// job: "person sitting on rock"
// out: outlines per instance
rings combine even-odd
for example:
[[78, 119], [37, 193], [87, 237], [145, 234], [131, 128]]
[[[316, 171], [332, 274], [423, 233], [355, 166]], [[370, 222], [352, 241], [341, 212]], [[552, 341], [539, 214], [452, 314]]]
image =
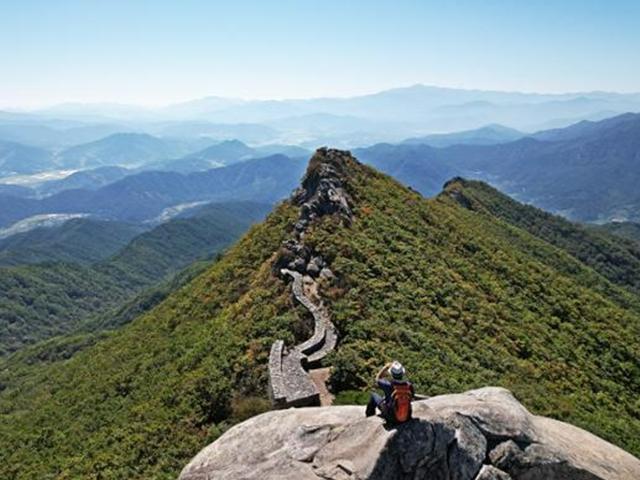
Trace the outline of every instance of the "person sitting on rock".
[[[371, 395], [370, 400], [366, 408], [366, 417], [376, 415], [376, 409], [379, 409], [383, 417], [388, 421], [399, 423], [405, 422], [411, 418], [411, 402], [415, 396], [415, 392], [412, 383], [404, 379], [405, 373], [405, 368], [397, 361], [385, 365], [377, 374], [376, 379], [377, 386], [382, 389], [384, 393], [384, 397], [374, 392]], [[391, 380], [384, 378], [389, 372], [391, 375]]]

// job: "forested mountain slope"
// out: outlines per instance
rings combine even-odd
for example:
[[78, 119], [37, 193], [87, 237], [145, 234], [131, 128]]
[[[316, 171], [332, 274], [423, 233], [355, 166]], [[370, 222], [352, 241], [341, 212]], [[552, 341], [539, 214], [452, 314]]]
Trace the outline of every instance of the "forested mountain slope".
[[193, 218], [172, 220], [140, 235], [108, 259], [89, 265], [84, 265], [74, 262], [0, 267], [0, 354], [11, 352], [26, 344], [52, 336], [73, 331], [85, 325], [88, 315], [94, 316], [120, 304], [144, 289], [201, 258], [214, 255], [232, 243], [253, 223], [262, 219], [271, 206], [247, 202], [232, 202], [207, 206]]
[[[320, 285], [341, 341], [326, 363], [334, 367], [330, 383], [339, 395], [369, 388], [373, 374], [387, 359], [402, 359], [418, 391], [429, 395], [453, 392], [489, 384], [507, 387], [532, 411], [566, 420], [589, 430], [638, 455], [640, 432], [640, 300], [570, 253], [486, 211], [473, 211], [448, 194], [428, 200], [341, 152], [321, 150], [313, 158], [307, 174], [322, 180], [323, 165], [336, 169], [351, 200], [354, 221], [349, 226], [330, 214], [309, 223], [304, 243], [327, 260], [335, 276]], [[288, 285], [273, 271], [282, 255], [281, 244], [294, 232], [301, 212], [290, 202], [285, 202], [210, 268], [147, 313], [100, 340], [79, 349], [71, 358], [31, 369], [16, 356], [0, 366], [0, 476], [11, 478], [56, 477], [173, 478], [190, 457], [232, 424], [265, 407], [269, 348], [276, 338], [292, 346], [309, 335], [304, 308], [294, 305]]]
[[640, 294], [640, 245], [627, 239], [609, 234], [603, 229], [573, 223], [529, 205], [522, 205], [484, 183], [456, 178], [446, 184], [443, 194], [453, 198], [466, 208], [497, 217], [538, 237], [565, 251], [591, 267], [612, 282], [628, 289], [633, 293]]
[[626, 239], [635, 241], [640, 243], [640, 224], [632, 222], [615, 222], [606, 224], [598, 227], [610, 233]]
[[114, 254], [145, 229], [138, 226], [117, 222], [101, 221], [83, 218], [76, 218], [68, 221], [59, 226], [51, 227], [41, 227], [25, 232], [16, 234], [0, 241], [0, 266], [22, 265], [49, 262], [93, 263], [102, 260]]

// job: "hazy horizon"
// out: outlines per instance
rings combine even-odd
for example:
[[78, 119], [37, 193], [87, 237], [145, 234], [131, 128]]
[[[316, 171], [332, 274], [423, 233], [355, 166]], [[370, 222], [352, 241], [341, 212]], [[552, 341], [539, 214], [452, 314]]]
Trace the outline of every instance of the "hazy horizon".
[[224, 96], [214, 93], [198, 97], [190, 97], [175, 101], [150, 104], [110, 101], [77, 101], [72, 99], [54, 103], [30, 106], [0, 106], [4, 111], [25, 112], [44, 110], [56, 107], [67, 106], [87, 106], [96, 105], [130, 107], [145, 109], [159, 109], [175, 105], [208, 99], [221, 99], [242, 102], [283, 101], [316, 100], [333, 98], [338, 99], [342, 98], [346, 99], [374, 95], [385, 92], [419, 87], [465, 91], [470, 92], [489, 92], [515, 94], [549, 96], [565, 96], [595, 94], [630, 95], [640, 95], [640, 89], [633, 91], [596, 90], [582, 91], [554, 91], [550, 92], [514, 90], [503, 90], [472, 88], [416, 83], [417, 84], [393, 86], [379, 90], [356, 92], [350, 95], [294, 97], [260, 98]]
[[0, 6], [0, 51], [4, 60], [0, 108], [34, 109], [65, 103], [114, 103], [126, 105], [159, 106], [212, 96], [264, 100], [357, 96], [419, 83], [454, 88], [515, 92], [560, 93], [603, 91], [630, 93], [639, 92], [640, 64], [636, 19], [640, 17], [640, 3], [620, 0], [613, 5], [597, 0], [572, 0], [548, 5], [497, 0], [488, 2], [370, 2], [287, 2], [270, 3], [247, 0], [231, 3], [191, 0], [183, 2], [100, 2], [28, 0]]

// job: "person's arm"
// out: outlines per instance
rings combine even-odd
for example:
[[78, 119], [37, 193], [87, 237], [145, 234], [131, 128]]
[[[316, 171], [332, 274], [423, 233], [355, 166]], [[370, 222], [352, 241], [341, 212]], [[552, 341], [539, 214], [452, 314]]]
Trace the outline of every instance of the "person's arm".
[[391, 367], [391, 363], [387, 363], [378, 373], [376, 376], [376, 382], [380, 381], [387, 373], [390, 367]]

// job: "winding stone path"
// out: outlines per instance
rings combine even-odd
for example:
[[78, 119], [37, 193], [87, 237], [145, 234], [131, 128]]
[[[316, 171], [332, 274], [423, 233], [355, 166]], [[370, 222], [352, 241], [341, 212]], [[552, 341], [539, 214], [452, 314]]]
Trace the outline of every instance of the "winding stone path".
[[282, 253], [274, 265], [275, 273], [283, 278], [292, 278], [291, 288], [294, 298], [310, 312], [314, 321], [314, 332], [310, 338], [289, 350], [280, 339], [272, 345], [269, 362], [270, 394], [275, 407], [330, 405], [333, 398], [325, 385], [331, 370], [322, 367], [322, 361], [338, 344], [338, 332], [331, 321], [330, 312], [318, 294], [317, 277], [333, 278], [333, 274], [320, 254], [315, 252], [304, 243], [305, 232], [310, 224], [325, 215], [334, 215], [340, 218], [346, 225], [350, 225], [352, 220], [351, 200], [344, 187], [345, 166], [350, 162], [358, 162], [347, 152], [323, 148], [318, 150], [311, 160], [301, 186], [294, 194], [291, 201], [300, 207], [300, 215], [294, 229], [293, 237], [284, 242]]
[[[314, 332], [311, 338], [298, 346], [297, 349], [306, 357], [307, 367], [311, 367], [315, 366], [329, 353], [335, 348], [337, 341], [337, 334], [335, 328], [330, 319], [330, 315], [327, 309], [319, 298], [316, 305], [306, 293], [304, 287], [305, 280], [310, 284], [316, 284], [315, 280], [308, 276], [304, 276], [298, 272], [284, 269], [280, 272], [293, 278], [292, 291], [294, 296], [312, 315], [314, 319]], [[317, 287], [311, 289], [317, 291]]]
[[[271, 395], [275, 407], [303, 406], [328, 404], [332, 398], [325, 385], [320, 383], [320, 379], [328, 380], [329, 369], [323, 369], [311, 370], [320, 365], [322, 359], [335, 348], [338, 336], [327, 309], [320, 299], [315, 303], [305, 291], [304, 285], [305, 281], [310, 284], [315, 283], [313, 279], [298, 272], [282, 268], [281, 273], [292, 278], [292, 292], [297, 301], [301, 303], [312, 315], [314, 320], [314, 333], [309, 339], [289, 351], [285, 350], [284, 344], [281, 340], [274, 342], [271, 351], [269, 364]], [[316, 371], [322, 370], [322, 374]]]

